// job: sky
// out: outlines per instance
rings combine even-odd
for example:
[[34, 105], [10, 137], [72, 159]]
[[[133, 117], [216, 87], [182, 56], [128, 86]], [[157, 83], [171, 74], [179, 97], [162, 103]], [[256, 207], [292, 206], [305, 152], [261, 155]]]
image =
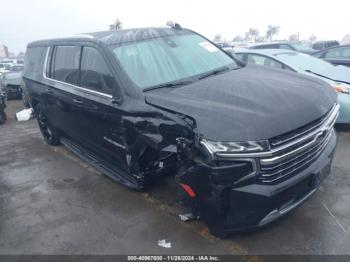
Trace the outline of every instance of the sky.
[[243, 35], [251, 28], [257, 28], [262, 36], [266, 31], [268, 25], [277, 25], [281, 27], [278, 39], [288, 38], [291, 34], [299, 33], [301, 39], [308, 39], [312, 33], [319, 39], [334, 39], [341, 40], [346, 34], [350, 33], [349, 18], [350, 0], [334, 0], [330, 1], [314, 0], [242, 0], [236, 1], [230, 0], [104, 0], [0, 0], [0, 43], [8, 46], [11, 52], [25, 51], [26, 44], [31, 41], [45, 38], [56, 37], [88, 32], [107, 30], [110, 24], [118, 18], [123, 22], [123, 28], [131, 28], [155, 26], [164, 26], [169, 20], [178, 22], [181, 26], [194, 30], [211, 39], [217, 34], [228, 40], [232, 40], [235, 35]]

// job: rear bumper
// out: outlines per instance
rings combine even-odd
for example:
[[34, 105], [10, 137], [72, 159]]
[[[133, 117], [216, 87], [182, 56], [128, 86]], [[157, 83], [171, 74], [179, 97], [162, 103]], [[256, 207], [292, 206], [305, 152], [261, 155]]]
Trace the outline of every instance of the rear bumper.
[[248, 181], [240, 183], [235, 186], [233, 182], [229, 185], [222, 183], [218, 178], [222, 174], [226, 174], [229, 172], [234, 175], [235, 170], [227, 170], [224, 166], [221, 170], [216, 167], [214, 169], [204, 165], [198, 165], [188, 169], [184, 175], [180, 177], [181, 181], [191, 186], [196, 193], [196, 196], [190, 200], [193, 210], [202, 219], [206, 222], [212, 234], [219, 236], [224, 236], [230, 233], [258, 228], [266, 225], [281, 217], [300, 205], [314, 193], [325, 177], [329, 176], [331, 163], [333, 158], [336, 145], [336, 135], [333, 130], [328, 144], [318, 158], [309, 166], [301, 172], [282, 182], [274, 185], [258, 184], [254, 178]]

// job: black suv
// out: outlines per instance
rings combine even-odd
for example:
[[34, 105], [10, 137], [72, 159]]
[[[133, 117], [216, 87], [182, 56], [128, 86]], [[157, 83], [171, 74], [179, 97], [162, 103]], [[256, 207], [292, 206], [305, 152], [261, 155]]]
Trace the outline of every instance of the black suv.
[[101, 32], [30, 43], [27, 47], [23, 80], [29, 94], [43, 136], [48, 144], [56, 146], [60, 142], [120, 183], [137, 190], [145, 189], [153, 179], [163, 175], [174, 175], [182, 202], [190, 206], [194, 215], [204, 220], [214, 235], [223, 236], [231, 232], [262, 226], [278, 218], [300, 204], [314, 192], [324, 177], [328, 175], [336, 143], [336, 135], [333, 128], [338, 112], [335, 93], [330, 86], [319, 80], [287, 72], [259, 67], [246, 67], [198, 33], [178, 27], [172, 28], [154, 28]]

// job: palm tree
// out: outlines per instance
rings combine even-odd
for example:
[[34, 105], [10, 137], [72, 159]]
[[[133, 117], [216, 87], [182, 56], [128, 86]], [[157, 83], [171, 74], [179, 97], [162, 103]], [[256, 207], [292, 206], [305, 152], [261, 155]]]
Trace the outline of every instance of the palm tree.
[[343, 41], [348, 42], [350, 41], [350, 34], [346, 34], [343, 39]]
[[291, 41], [298, 41], [299, 39], [298, 35], [297, 34], [294, 34], [290, 35], [288, 40]]
[[270, 41], [274, 38], [272, 37], [276, 35], [279, 33], [280, 27], [281, 26], [275, 26], [269, 25], [267, 30], [266, 33], [266, 39], [269, 39]]
[[222, 40], [222, 38], [220, 34], [216, 34], [214, 37], [213, 42], [221, 42]]
[[113, 24], [109, 25], [109, 30], [114, 31], [116, 31], [122, 29], [122, 23], [120, 19], [119, 21], [118, 17]]
[[311, 42], [315, 42], [317, 39], [317, 38], [313, 33], [309, 38], [310, 43]]
[[232, 41], [235, 42], [243, 42], [244, 41], [244, 37], [238, 35], [234, 37]]
[[256, 42], [256, 40], [259, 35], [259, 31], [257, 29], [251, 28], [250, 28], [248, 32], [249, 36], [250, 36], [254, 38], [254, 42]]

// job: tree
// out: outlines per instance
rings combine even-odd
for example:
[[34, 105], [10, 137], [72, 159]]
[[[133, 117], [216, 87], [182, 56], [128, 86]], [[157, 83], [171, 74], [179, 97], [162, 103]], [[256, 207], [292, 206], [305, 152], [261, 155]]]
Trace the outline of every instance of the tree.
[[299, 36], [297, 34], [293, 34], [289, 36], [289, 41], [298, 41], [299, 40]]
[[255, 43], [258, 36], [259, 38], [259, 31], [257, 29], [251, 28], [250, 28], [248, 32], [250, 36], [254, 39], [254, 41]]
[[244, 39], [246, 42], [250, 41], [250, 32], [249, 31], [245, 33], [245, 35]]
[[245, 40], [248, 41], [253, 41], [254, 39], [254, 43], [259, 35], [259, 31], [257, 29], [251, 28], [248, 30], [249, 31], [245, 33]]
[[259, 43], [260, 43], [265, 41], [265, 37], [261, 36], [258, 37], [254, 40]]
[[269, 25], [267, 30], [266, 33], [266, 39], [269, 39], [270, 41], [272, 40], [274, 36], [278, 34], [280, 30], [280, 26], [275, 26]]
[[109, 25], [109, 30], [114, 31], [116, 31], [122, 29], [122, 24], [121, 20], [120, 20], [117, 18], [114, 23]]
[[238, 35], [234, 37], [232, 41], [235, 42], [243, 42], [244, 41], [244, 37]]
[[317, 39], [317, 38], [313, 33], [309, 38], [310, 43], [311, 42], [315, 42]]
[[222, 40], [222, 36], [220, 34], [216, 34], [214, 37], [213, 42], [221, 42]]
[[350, 34], [346, 34], [343, 39], [343, 41], [348, 42], [350, 42]]

